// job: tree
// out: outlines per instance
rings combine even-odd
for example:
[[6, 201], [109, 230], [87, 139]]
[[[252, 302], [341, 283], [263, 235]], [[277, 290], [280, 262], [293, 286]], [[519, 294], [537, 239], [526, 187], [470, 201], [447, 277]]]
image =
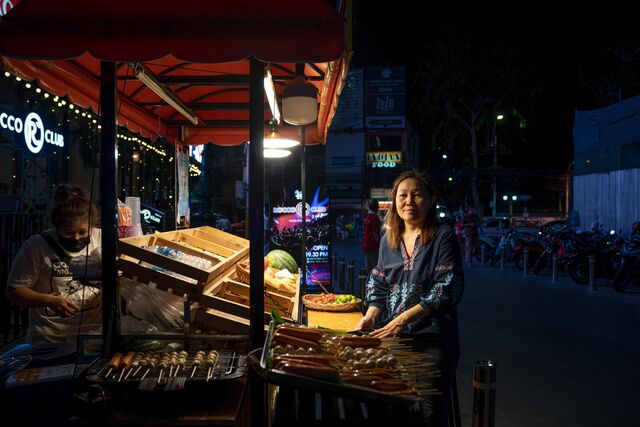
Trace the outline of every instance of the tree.
[[486, 31], [464, 22], [444, 22], [427, 41], [416, 76], [418, 91], [415, 104], [418, 108], [420, 124], [428, 129], [432, 144], [457, 145], [465, 138], [470, 166], [470, 187], [473, 205], [482, 214], [482, 208], [478, 187], [481, 169], [478, 151], [484, 135], [492, 135], [491, 129], [495, 124], [496, 112], [523, 95], [517, 84], [520, 68], [524, 63], [521, 48], [498, 30]]

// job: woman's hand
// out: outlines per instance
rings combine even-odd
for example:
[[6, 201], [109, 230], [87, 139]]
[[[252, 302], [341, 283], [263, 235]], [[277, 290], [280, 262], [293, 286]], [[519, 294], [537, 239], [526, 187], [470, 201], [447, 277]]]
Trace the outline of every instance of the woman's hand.
[[383, 327], [374, 331], [369, 335], [372, 337], [379, 338], [390, 337], [388, 336], [394, 337], [400, 334], [408, 322], [400, 315], [392, 320]]
[[354, 330], [358, 331], [365, 330], [369, 330], [373, 329], [375, 322], [375, 320], [373, 316], [366, 316], [366, 315], [360, 319], [356, 325]]
[[72, 316], [79, 312], [79, 308], [73, 302], [66, 298], [62, 296], [54, 296], [52, 295], [49, 303], [47, 306], [59, 316], [64, 318]]

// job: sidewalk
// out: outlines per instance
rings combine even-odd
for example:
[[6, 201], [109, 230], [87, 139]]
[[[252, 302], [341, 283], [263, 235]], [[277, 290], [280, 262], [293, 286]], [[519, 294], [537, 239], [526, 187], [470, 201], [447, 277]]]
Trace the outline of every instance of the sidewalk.
[[[496, 427], [553, 426], [640, 426], [640, 412], [637, 407], [640, 397], [640, 288], [633, 287], [623, 294], [615, 292], [605, 280], [598, 279], [596, 291], [590, 291], [588, 286], [577, 285], [566, 276], [560, 275], [558, 283], [552, 283], [550, 274], [524, 276], [512, 265], [507, 265], [504, 272], [497, 267], [475, 265], [465, 269], [465, 292], [459, 308], [461, 349], [461, 359], [457, 374], [463, 426], [472, 425], [473, 360], [490, 359], [497, 362]], [[348, 240], [337, 243], [334, 248], [338, 255], [354, 259], [357, 272], [363, 263], [360, 242]]]

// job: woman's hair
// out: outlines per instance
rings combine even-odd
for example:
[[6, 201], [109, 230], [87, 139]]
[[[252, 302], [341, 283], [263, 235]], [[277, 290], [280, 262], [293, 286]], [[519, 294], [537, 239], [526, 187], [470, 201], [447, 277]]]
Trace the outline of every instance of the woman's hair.
[[437, 232], [439, 225], [437, 218], [436, 197], [436, 190], [432, 180], [423, 172], [419, 172], [415, 170], [411, 170], [403, 173], [397, 177], [393, 184], [391, 195], [391, 204], [385, 222], [386, 233], [388, 242], [391, 247], [397, 250], [400, 246], [400, 241], [405, 227], [404, 222], [397, 212], [396, 205], [396, 197], [399, 186], [404, 180], [412, 178], [416, 180], [432, 202], [432, 205], [428, 211], [420, 234], [421, 242], [425, 244], [434, 238]]
[[88, 193], [82, 188], [75, 185], [63, 184], [58, 186], [54, 189], [52, 198], [53, 204], [50, 214], [53, 225], [57, 228], [71, 224], [77, 221], [86, 219], [91, 221], [90, 226], [97, 225], [97, 210], [90, 201]]

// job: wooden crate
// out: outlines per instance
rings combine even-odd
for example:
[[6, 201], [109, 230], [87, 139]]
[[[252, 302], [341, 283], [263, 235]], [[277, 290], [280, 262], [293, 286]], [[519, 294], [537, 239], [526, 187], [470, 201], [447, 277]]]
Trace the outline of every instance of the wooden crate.
[[[125, 276], [134, 277], [141, 282], [154, 282], [159, 289], [166, 290], [179, 295], [187, 294], [190, 299], [197, 301], [204, 290], [205, 285], [213, 281], [234, 267], [239, 260], [247, 256], [249, 249], [248, 241], [218, 230], [215, 235], [205, 233], [198, 229], [182, 230], [143, 236], [119, 239], [118, 248], [118, 268]], [[156, 246], [166, 246], [190, 255], [196, 256], [211, 261], [212, 267], [205, 270], [185, 264], [166, 256], [147, 250], [143, 246]], [[181, 275], [185, 277], [176, 277], [152, 267], [153, 266]], [[143, 262], [149, 265], [143, 265], [139, 262]]]
[[[196, 321], [221, 331], [229, 333], [245, 328], [243, 333], [248, 333], [250, 313], [250, 286], [237, 279], [235, 269], [231, 269], [223, 276], [206, 286], [201, 296], [199, 303], [201, 307], [196, 316]], [[275, 308], [282, 313], [283, 317], [295, 321], [298, 317], [299, 286], [295, 295], [286, 294], [270, 288], [265, 289], [264, 302], [264, 320], [267, 325], [271, 318], [271, 310]], [[219, 318], [225, 314], [230, 315], [223, 319]], [[300, 275], [295, 275], [298, 283]], [[247, 262], [247, 257], [240, 262]]]

